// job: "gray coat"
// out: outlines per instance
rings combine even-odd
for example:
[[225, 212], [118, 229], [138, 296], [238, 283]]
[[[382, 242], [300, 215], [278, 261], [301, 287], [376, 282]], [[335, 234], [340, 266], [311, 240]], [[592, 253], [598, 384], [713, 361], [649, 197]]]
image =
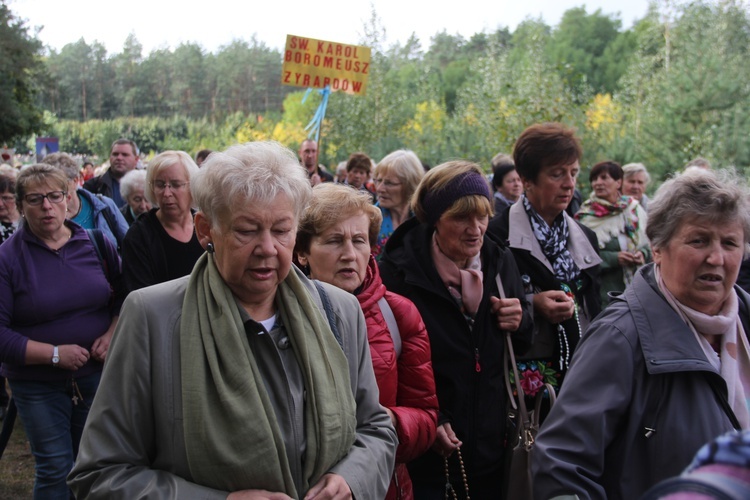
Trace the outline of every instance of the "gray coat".
[[[593, 322], [578, 347], [558, 400], [537, 437], [533, 458], [534, 498], [546, 499], [565, 494], [576, 494], [583, 499], [637, 499], [652, 485], [663, 479], [680, 473], [703, 444], [733, 428], [734, 413], [719, 401], [728, 399], [725, 381], [708, 361], [690, 329], [667, 303], [655, 284], [652, 264], [639, 269], [631, 286]], [[748, 295], [735, 286], [740, 298], [740, 314], [744, 327], [748, 331]]]
[[[193, 483], [187, 462], [182, 421], [179, 332], [183, 299], [189, 276], [132, 292], [126, 300], [110, 349], [101, 383], [84, 431], [76, 464], [69, 477], [69, 484], [78, 498], [133, 499], [139, 498], [162, 499], [224, 499], [228, 494]], [[329, 285], [324, 285], [330, 298], [348, 362], [352, 389], [357, 406], [357, 425], [355, 442], [350, 451], [331, 471], [344, 477], [356, 499], [379, 499], [385, 496], [393, 470], [397, 438], [388, 416], [378, 402], [378, 391], [372, 368], [364, 318], [359, 304], [354, 296]], [[311, 295], [319, 300], [314, 285], [307, 281]]]

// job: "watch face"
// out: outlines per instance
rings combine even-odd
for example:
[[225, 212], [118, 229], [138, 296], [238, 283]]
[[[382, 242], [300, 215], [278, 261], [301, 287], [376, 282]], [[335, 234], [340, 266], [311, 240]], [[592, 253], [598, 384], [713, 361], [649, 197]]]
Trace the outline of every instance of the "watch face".
[[54, 356], [52, 359], [52, 362], [56, 364], [57, 363], [59, 362], [59, 358], [58, 356]]

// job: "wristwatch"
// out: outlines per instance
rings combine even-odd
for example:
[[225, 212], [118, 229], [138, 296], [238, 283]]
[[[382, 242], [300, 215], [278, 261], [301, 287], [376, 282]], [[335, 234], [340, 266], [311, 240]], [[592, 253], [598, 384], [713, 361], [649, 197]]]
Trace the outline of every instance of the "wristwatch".
[[60, 360], [58, 346], [54, 346], [53, 348], [52, 365], [55, 367], [59, 366], [58, 365]]

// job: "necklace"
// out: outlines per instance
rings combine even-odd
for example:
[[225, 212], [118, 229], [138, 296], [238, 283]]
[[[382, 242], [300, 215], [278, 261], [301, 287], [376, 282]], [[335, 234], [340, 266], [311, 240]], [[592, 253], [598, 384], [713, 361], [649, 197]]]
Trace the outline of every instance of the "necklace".
[[[450, 500], [449, 492], [452, 495], [453, 500], [458, 500], [457, 493], [450, 481], [450, 474], [449, 470], [448, 457], [444, 457], [444, 467], [446, 479], [445, 492], [445, 499]], [[456, 448], [456, 452], [458, 459], [466, 497], [465, 495], [466, 500], [470, 500], [468, 482], [464, 464], [460, 448]]]

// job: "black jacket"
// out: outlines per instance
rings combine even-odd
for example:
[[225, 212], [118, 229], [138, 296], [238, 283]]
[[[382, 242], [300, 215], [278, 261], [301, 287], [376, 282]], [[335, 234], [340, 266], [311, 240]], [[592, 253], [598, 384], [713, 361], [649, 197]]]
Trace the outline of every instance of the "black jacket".
[[[528, 347], [532, 328], [531, 316], [514, 259], [510, 251], [485, 238], [481, 251], [482, 269], [484, 276], [484, 293], [472, 328], [442, 282], [433, 263], [430, 251], [434, 229], [412, 218], [400, 225], [388, 241], [380, 262], [381, 277], [388, 290], [406, 296], [414, 303], [422, 316], [430, 338], [433, 367], [440, 409], [439, 424], [450, 422], [459, 439], [463, 442], [462, 453], [471, 489], [473, 477], [501, 476], [506, 414], [506, 393], [503, 370], [504, 334], [497, 329], [496, 317], [490, 312], [490, 296], [498, 296], [495, 276], [499, 274], [507, 297], [520, 298], [524, 311], [521, 327], [514, 334], [515, 345], [522, 350]], [[425, 455], [410, 464], [409, 469], [415, 485], [445, 484], [443, 458], [429, 450]], [[472, 496], [483, 497], [480, 492], [472, 490]]]
[[162, 241], [162, 236], [167, 234], [156, 215], [158, 208], [153, 208], [148, 212], [141, 214], [138, 218], [130, 227], [125, 237], [122, 249], [122, 258], [123, 276], [128, 293], [134, 290], [182, 277], [190, 273], [194, 264], [204, 251], [194, 232], [192, 239], [183, 249], [184, 253], [177, 258], [173, 255], [168, 255]]

